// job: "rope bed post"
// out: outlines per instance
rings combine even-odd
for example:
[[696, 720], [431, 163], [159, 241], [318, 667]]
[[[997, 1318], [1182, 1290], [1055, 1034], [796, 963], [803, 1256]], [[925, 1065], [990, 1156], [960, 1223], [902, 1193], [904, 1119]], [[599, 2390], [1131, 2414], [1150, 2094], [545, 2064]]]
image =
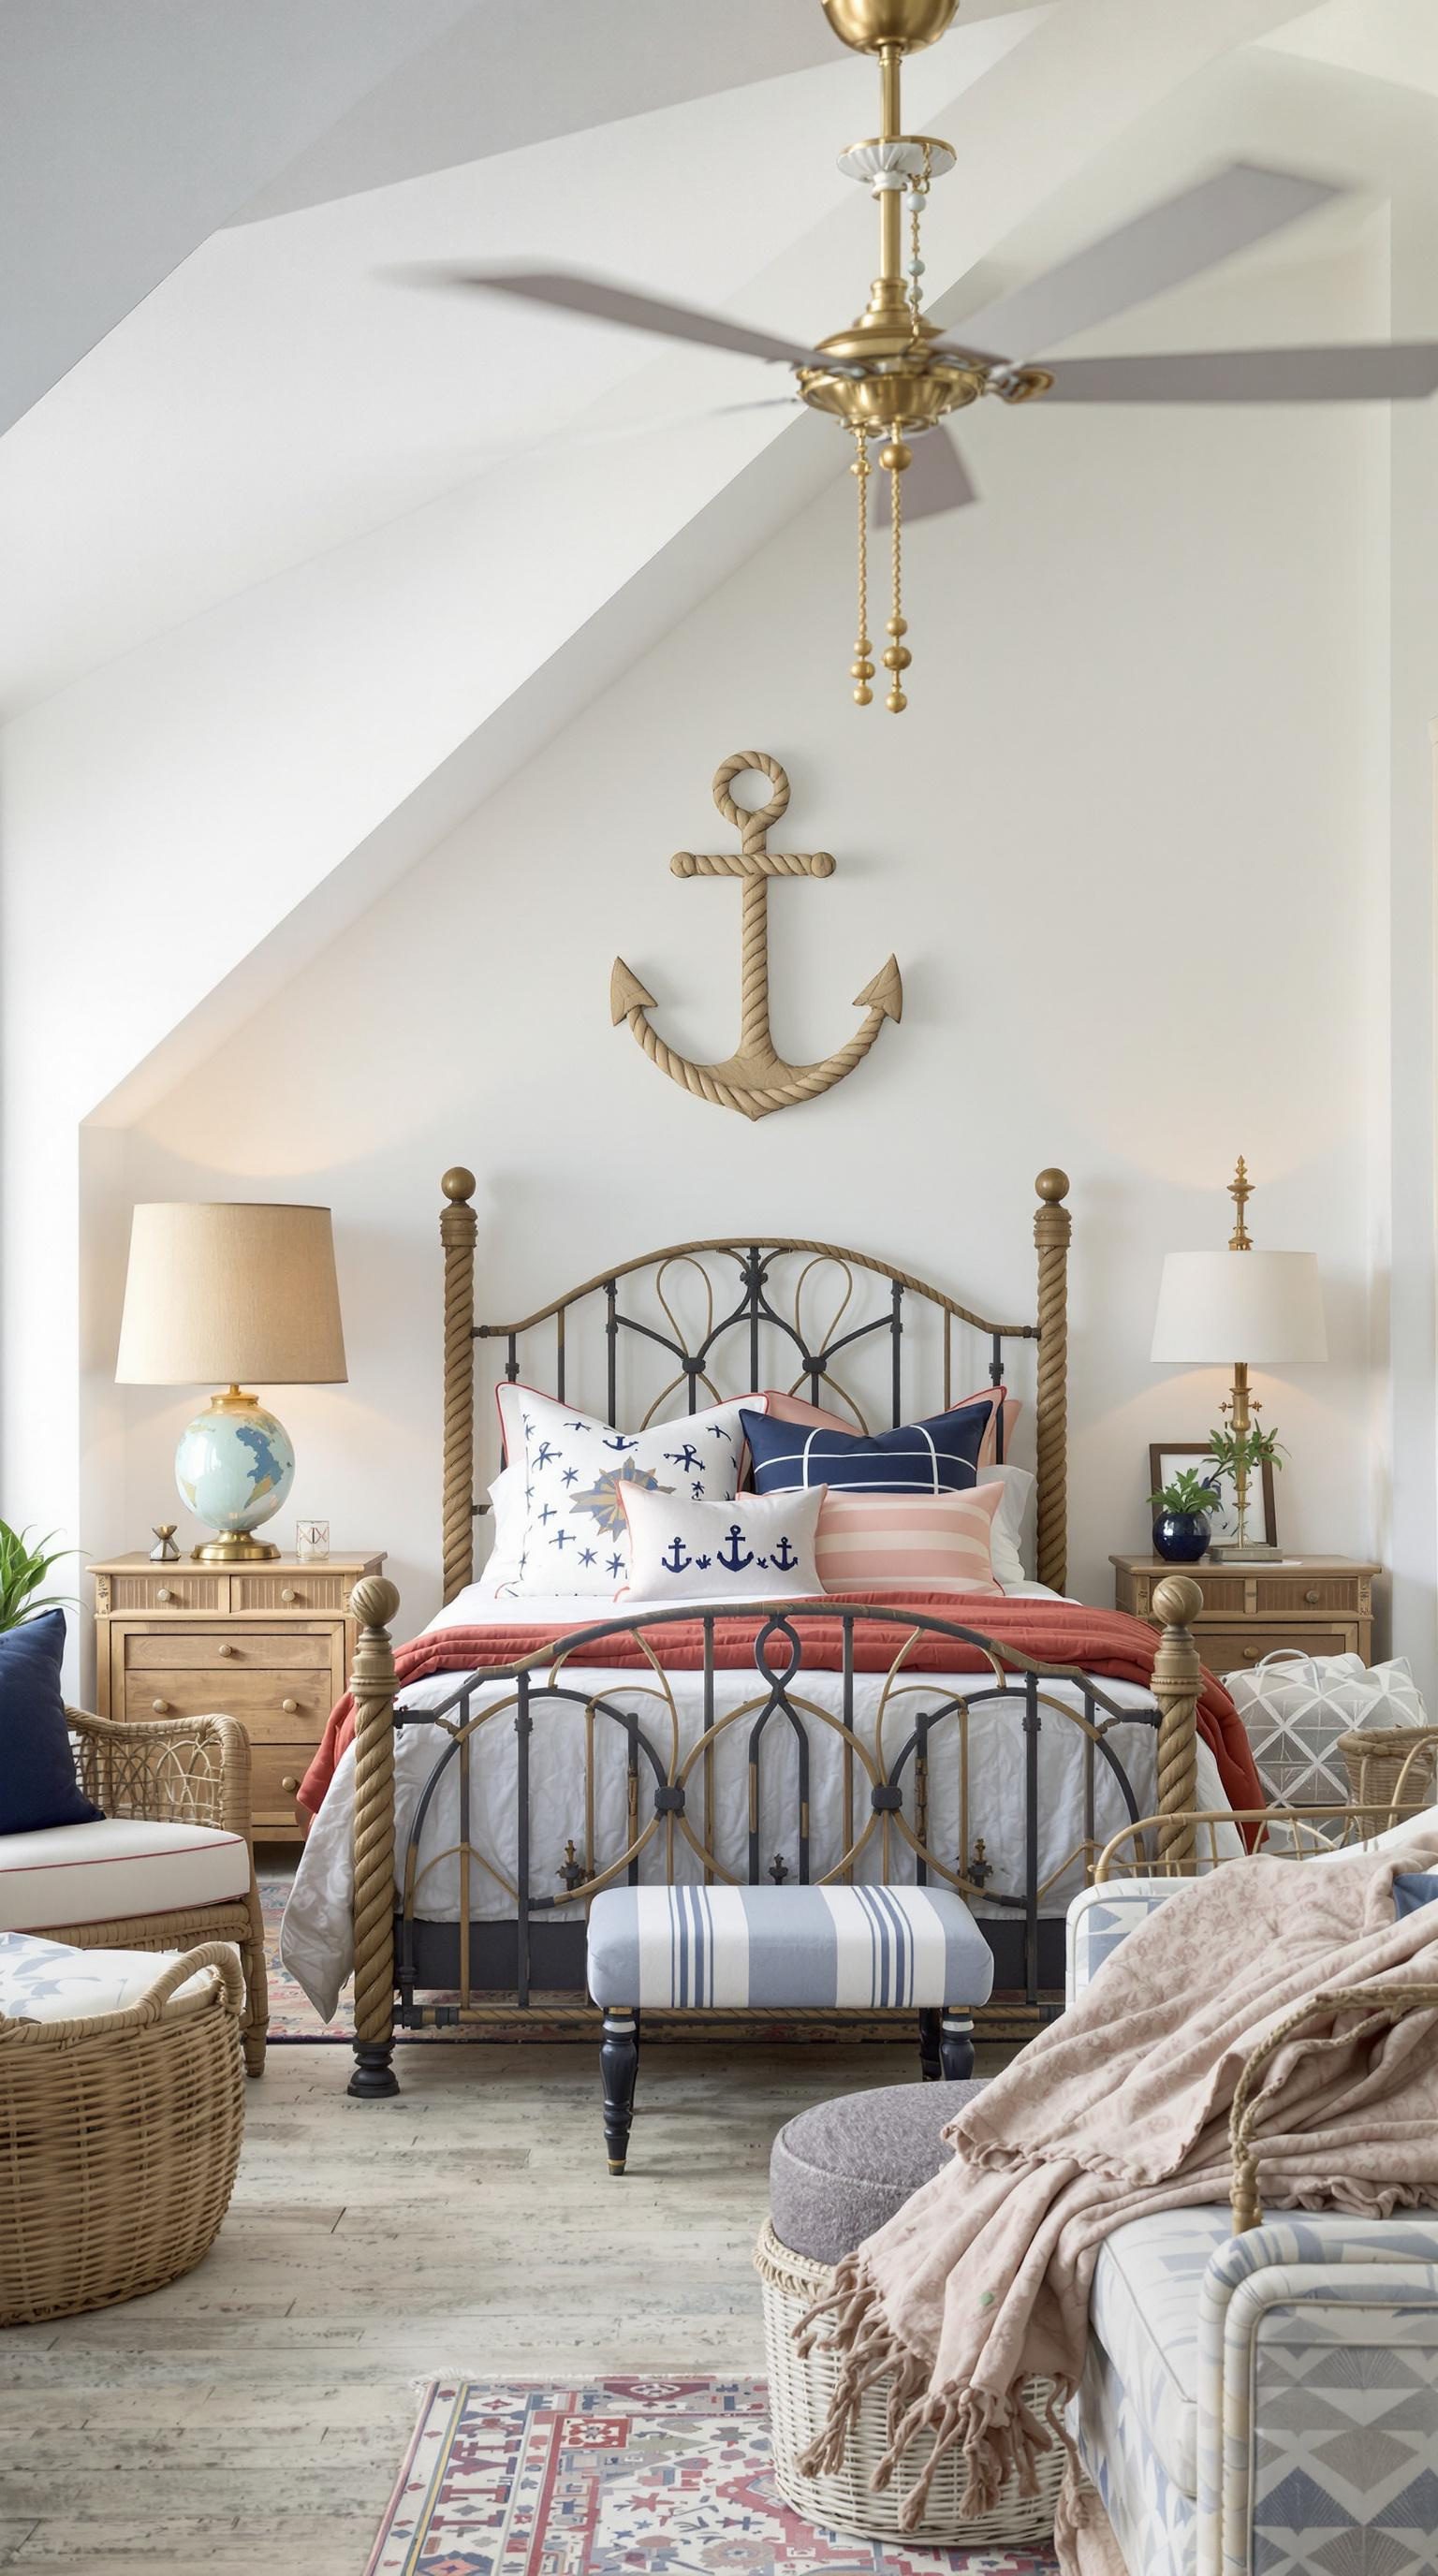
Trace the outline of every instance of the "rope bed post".
[[366, 1576], [354, 1587], [350, 1605], [360, 1628], [350, 1689], [355, 1702], [354, 1916], [356, 2063], [347, 2091], [360, 2098], [383, 2098], [400, 2090], [392, 2066], [394, 1990], [394, 1730], [395, 1662], [389, 1629], [399, 1607], [399, 1591], [387, 1579]]
[[1038, 1335], [1036, 1448], [1037, 1478], [1037, 1579], [1061, 1594], [1067, 1587], [1067, 1267], [1073, 1220], [1065, 1204], [1070, 1185], [1067, 1174], [1056, 1168], [1047, 1168], [1039, 1173], [1035, 1184], [1040, 1203], [1034, 1217], [1034, 1237], [1038, 1260]]
[[441, 1185], [446, 1202], [439, 1221], [444, 1263], [444, 1349], [442, 1559], [443, 1599], [446, 1604], [473, 1580], [474, 1424], [474, 1274], [477, 1219], [471, 1201], [476, 1185], [474, 1174], [457, 1166], [444, 1174]]
[[1197, 1706], [1202, 1677], [1201, 1656], [1190, 1625], [1203, 1606], [1202, 1587], [1190, 1577], [1165, 1577], [1154, 1589], [1153, 1608], [1164, 1625], [1155, 1659], [1152, 1688], [1160, 1713], [1157, 1753], [1158, 1808], [1160, 1819], [1157, 1862], [1178, 1868], [1193, 1863], [1195, 1848], [1193, 1813], [1197, 1803]]

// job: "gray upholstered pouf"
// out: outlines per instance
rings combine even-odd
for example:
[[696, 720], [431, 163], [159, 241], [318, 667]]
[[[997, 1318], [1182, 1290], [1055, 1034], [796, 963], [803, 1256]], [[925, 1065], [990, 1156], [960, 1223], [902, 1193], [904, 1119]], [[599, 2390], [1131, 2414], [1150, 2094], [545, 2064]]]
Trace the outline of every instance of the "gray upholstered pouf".
[[783, 2246], [824, 2264], [835, 2265], [896, 2212], [912, 2193], [946, 2164], [950, 2151], [942, 2142], [942, 2130], [983, 2087], [981, 2079], [959, 2083], [910, 2083], [834, 2099], [810, 2108], [786, 2124], [775, 2141], [769, 2166], [772, 2229]]

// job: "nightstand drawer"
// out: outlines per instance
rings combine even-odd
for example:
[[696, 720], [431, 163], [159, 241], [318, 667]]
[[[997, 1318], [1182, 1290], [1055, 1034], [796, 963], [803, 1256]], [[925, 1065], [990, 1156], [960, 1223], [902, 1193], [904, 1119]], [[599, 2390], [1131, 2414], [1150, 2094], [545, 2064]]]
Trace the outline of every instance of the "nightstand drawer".
[[295, 1803], [297, 1790], [315, 1754], [313, 1743], [268, 1743], [252, 1747], [251, 1804], [256, 1831], [266, 1826], [293, 1828], [296, 1822]]
[[209, 1630], [190, 1627], [183, 1632], [123, 1631], [124, 1668], [128, 1672], [197, 1670], [263, 1672], [331, 1670], [333, 1642], [331, 1629], [272, 1632], [233, 1625]]
[[1206, 1668], [1218, 1675], [1258, 1663], [1265, 1656], [1276, 1651], [1290, 1650], [1315, 1656], [1329, 1656], [1357, 1651], [1356, 1632], [1348, 1628], [1266, 1626], [1256, 1622], [1232, 1629], [1211, 1628], [1200, 1619], [1193, 1632]]
[[1299, 1574], [1260, 1576], [1255, 1581], [1255, 1608], [1258, 1616], [1308, 1618], [1315, 1614], [1332, 1619], [1355, 1619], [1367, 1611], [1369, 1586], [1347, 1575]]
[[231, 1609], [235, 1612], [346, 1612], [357, 1575], [353, 1568], [328, 1569], [321, 1565], [277, 1572], [238, 1568], [231, 1575]]
[[229, 1573], [191, 1567], [182, 1562], [102, 1577], [101, 1607], [115, 1614], [134, 1613], [168, 1615], [181, 1613], [226, 1615], [229, 1607]]
[[185, 1669], [125, 1675], [125, 1717], [131, 1721], [170, 1715], [193, 1716], [224, 1713], [242, 1721], [253, 1741], [293, 1740], [308, 1736], [312, 1747], [318, 1740], [335, 1700], [331, 1673], [253, 1673]]

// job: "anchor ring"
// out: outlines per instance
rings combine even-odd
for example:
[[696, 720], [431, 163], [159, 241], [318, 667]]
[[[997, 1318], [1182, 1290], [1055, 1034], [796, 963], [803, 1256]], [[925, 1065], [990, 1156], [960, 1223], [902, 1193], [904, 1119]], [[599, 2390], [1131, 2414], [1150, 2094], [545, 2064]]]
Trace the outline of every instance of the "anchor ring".
[[[738, 830], [747, 848], [749, 834], [764, 834], [786, 811], [790, 796], [789, 780], [783, 766], [770, 755], [750, 751], [731, 756], [716, 771], [713, 782], [713, 800], [721, 814]], [[774, 784], [775, 794], [766, 805], [752, 809], [740, 808], [728, 793], [730, 783], [736, 778], [750, 772], [764, 774]]]

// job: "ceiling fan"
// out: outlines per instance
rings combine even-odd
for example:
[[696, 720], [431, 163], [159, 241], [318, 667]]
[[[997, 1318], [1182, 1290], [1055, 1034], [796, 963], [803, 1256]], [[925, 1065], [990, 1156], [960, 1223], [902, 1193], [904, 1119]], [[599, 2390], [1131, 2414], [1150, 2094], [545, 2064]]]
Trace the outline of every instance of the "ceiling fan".
[[911, 663], [902, 598], [902, 522], [961, 507], [978, 497], [944, 420], [986, 393], [1006, 401], [1267, 403], [1422, 398], [1438, 390], [1438, 342], [1425, 342], [1052, 359], [1045, 353], [1077, 334], [1199, 274], [1343, 193], [1313, 179], [1238, 163], [1161, 202], [1042, 275], [967, 317], [960, 338], [947, 335], [922, 309], [921, 227], [933, 182], [954, 167], [954, 149], [938, 138], [903, 133], [900, 93], [902, 58], [938, 40], [953, 22], [960, 0], [821, 0], [833, 31], [849, 48], [878, 57], [881, 85], [880, 133], [842, 153], [839, 168], [869, 186], [880, 207], [880, 269], [864, 311], [850, 325], [811, 345], [580, 273], [526, 269], [432, 268], [419, 273], [427, 283], [501, 293], [617, 325], [742, 353], [793, 369], [797, 400], [838, 420], [854, 440], [858, 494], [858, 622], [851, 673], [856, 704], [871, 704], [875, 671], [868, 625], [869, 449], [876, 439], [881, 479], [875, 518], [891, 529], [891, 610], [886, 622], [887, 708], [897, 714], [908, 704], [902, 680]]

